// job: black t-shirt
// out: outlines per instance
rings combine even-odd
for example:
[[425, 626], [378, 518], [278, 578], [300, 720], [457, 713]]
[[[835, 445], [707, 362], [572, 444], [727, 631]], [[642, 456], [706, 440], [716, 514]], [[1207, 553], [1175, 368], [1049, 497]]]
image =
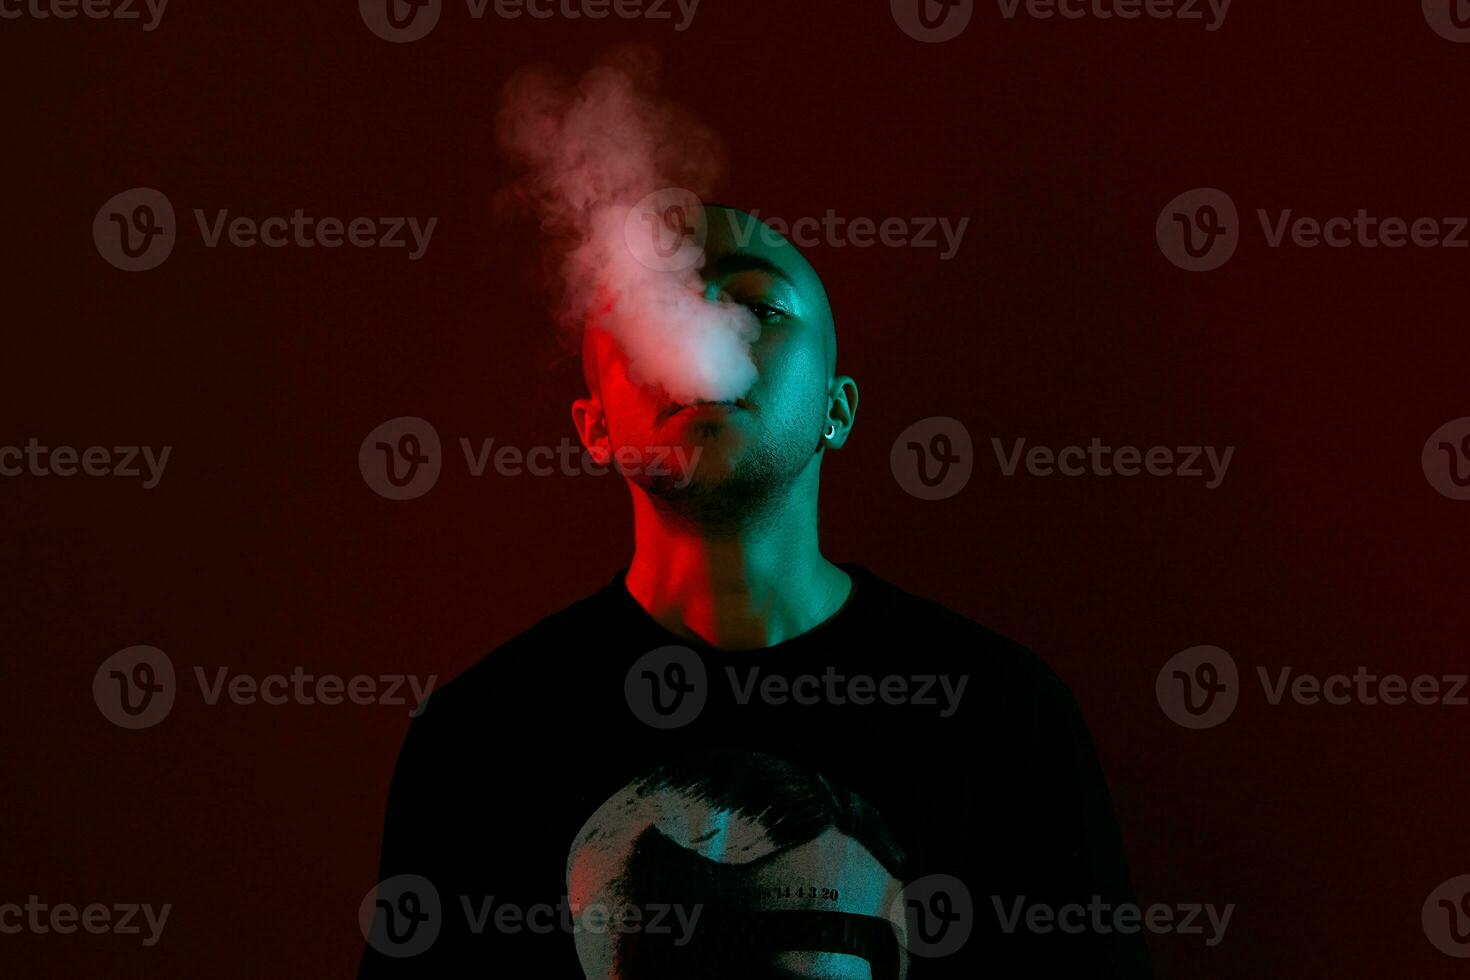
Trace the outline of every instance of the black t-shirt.
[[369, 938], [360, 977], [539, 977], [897, 977], [904, 961], [910, 977], [1150, 976], [1141, 936], [1092, 926], [1093, 912], [1133, 902], [1125, 858], [1090, 736], [1070, 690], [1036, 655], [937, 603], [906, 593], [859, 565], [843, 564], [854, 586], [842, 609], [812, 630], [763, 650], [725, 651], [677, 636], [659, 625], [628, 593], [621, 570], [606, 587], [524, 631], [430, 696], [407, 734], [388, 803], [378, 896], [363, 903]]

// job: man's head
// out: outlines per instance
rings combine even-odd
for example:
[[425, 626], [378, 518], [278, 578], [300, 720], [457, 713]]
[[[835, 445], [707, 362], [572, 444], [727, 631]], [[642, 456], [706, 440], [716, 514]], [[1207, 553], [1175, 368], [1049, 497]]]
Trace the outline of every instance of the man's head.
[[732, 531], [760, 517], [819, 465], [823, 449], [841, 447], [853, 423], [859, 396], [853, 379], [835, 374], [836, 342], [832, 312], [820, 278], [794, 245], [748, 213], [710, 204], [703, 211], [704, 261], [700, 271], [709, 301], [725, 300], [745, 307], [761, 326], [750, 352], [758, 376], [747, 394], [734, 403], [680, 405], [658, 385], [634, 382], [628, 356], [612, 335], [591, 322], [585, 331], [581, 357], [589, 394], [573, 403], [573, 417], [585, 445], [599, 462], [612, 462], [619, 451], [640, 461], [626, 474], [668, 515], [712, 531]]

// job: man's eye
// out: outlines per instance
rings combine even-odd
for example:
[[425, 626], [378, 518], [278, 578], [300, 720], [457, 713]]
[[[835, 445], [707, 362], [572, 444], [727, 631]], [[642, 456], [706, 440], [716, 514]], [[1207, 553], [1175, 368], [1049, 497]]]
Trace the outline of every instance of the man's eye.
[[745, 304], [755, 317], [763, 323], [773, 322], [789, 315], [783, 310], [769, 304], [760, 302], [751, 302]]

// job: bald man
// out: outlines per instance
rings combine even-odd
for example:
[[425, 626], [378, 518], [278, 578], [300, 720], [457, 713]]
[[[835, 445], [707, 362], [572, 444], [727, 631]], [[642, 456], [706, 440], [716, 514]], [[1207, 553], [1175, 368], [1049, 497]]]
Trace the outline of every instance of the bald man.
[[[852, 378], [836, 373], [836, 340], [832, 313], [820, 279], [796, 247], [746, 213], [712, 206], [706, 219], [704, 276], [712, 292], [747, 308], [762, 326], [750, 353], [759, 378], [747, 394], [735, 403], [679, 405], [656, 387], [630, 382], [628, 358], [609, 332], [591, 324], [584, 334], [583, 363], [590, 394], [573, 402], [573, 420], [593, 459], [606, 464], [620, 447], [640, 452], [640, 465], [628, 468], [636, 547], [626, 578], [627, 591], [661, 624], [682, 637], [733, 649], [765, 648], [808, 631], [834, 614], [851, 590], [850, 576], [820, 554], [817, 536], [817, 510], [821, 463], [826, 451], [841, 449], [857, 417], [858, 389]], [[654, 466], [653, 448], [683, 448], [671, 461], [695, 461], [688, 470]]]
[[[649, 963], [699, 962], [700, 977], [875, 980], [1028, 975], [1150, 977], [1138, 931], [1110, 927], [1134, 902], [1123, 849], [1089, 733], [1069, 688], [1034, 654], [944, 607], [901, 590], [858, 563], [832, 563], [819, 549], [817, 514], [822, 461], [854, 432], [858, 384], [838, 371], [833, 312], [817, 272], [791, 243], [744, 211], [707, 206], [701, 272], [707, 298], [742, 305], [759, 322], [753, 386], [737, 400], [678, 402], [633, 370], [613, 331], [591, 318], [581, 348], [587, 393], [572, 403], [573, 424], [594, 460], [621, 465], [633, 512], [632, 560], [596, 593], [538, 622], [441, 689], [411, 726], [392, 782], [378, 888], [364, 900], [360, 919], [368, 941], [360, 976], [520, 976], [644, 980], [665, 974]], [[883, 860], [856, 842], [871, 839], [881, 826]]]

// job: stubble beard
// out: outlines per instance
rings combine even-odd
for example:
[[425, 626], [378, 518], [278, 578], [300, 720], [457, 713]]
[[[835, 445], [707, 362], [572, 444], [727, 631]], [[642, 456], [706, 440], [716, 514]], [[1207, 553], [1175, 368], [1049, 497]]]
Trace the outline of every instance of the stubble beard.
[[[771, 521], [781, 509], [801, 470], [800, 462], [779, 446], [762, 441], [750, 447], [738, 457], [725, 473], [700, 472], [697, 464], [694, 473], [653, 475], [641, 474], [633, 481], [645, 490], [659, 516], [672, 525], [705, 536], [731, 536]], [[707, 446], [698, 458], [707, 466], [710, 458], [717, 450]]]

